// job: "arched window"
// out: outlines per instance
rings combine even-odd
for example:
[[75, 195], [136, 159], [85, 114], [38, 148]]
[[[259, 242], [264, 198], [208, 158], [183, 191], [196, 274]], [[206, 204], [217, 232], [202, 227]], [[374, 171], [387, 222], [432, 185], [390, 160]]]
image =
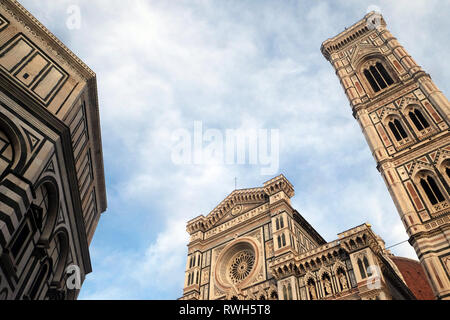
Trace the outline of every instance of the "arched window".
[[49, 256], [53, 264], [51, 269], [53, 277], [52, 278], [52, 282], [53, 284], [57, 283], [61, 284], [64, 279], [65, 274], [65, 270], [67, 267], [67, 263], [70, 249], [69, 244], [69, 238], [67, 230], [65, 228], [61, 228], [56, 231], [54, 236], [52, 238], [48, 248]]
[[280, 229], [280, 225], [279, 218], [276, 218], [276, 230], [279, 230]]
[[9, 169], [12, 164], [14, 157], [14, 151], [11, 144], [10, 140], [4, 132], [0, 130], [0, 177], [2, 177], [5, 172]]
[[381, 90], [375, 80], [370, 71], [366, 69], [365, 71], [364, 69], [364, 74], [367, 80], [370, 84], [374, 92], [377, 92]]
[[363, 264], [364, 263], [360, 260], [362, 259], [358, 259], [357, 263], [359, 268], [360, 274], [362, 279], [365, 279], [367, 277]]
[[283, 298], [284, 300], [288, 300], [288, 298], [287, 289], [285, 285], [283, 285]]
[[384, 67], [382, 63], [378, 62], [376, 64], [377, 71], [378, 70], [386, 84], [388, 86], [392, 85], [394, 82], [392, 78], [391, 78], [389, 74]]
[[392, 133], [397, 141], [400, 141], [407, 137], [407, 134], [403, 127], [401, 123], [398, 119], [394, 119], [388, 123], [388, 125]]
[[413, 109], [415, 110], [409, 112], [409, 116], [411, 120], [414, 124], [418, 131], [419, 130], [420, 131], [430, 126], [428, 122], [423, 115], [420, 110], [416, 109]]
[[441, 191], [437, 185], [433, 177], [429, 175], [425, 177], [420, 179], [420, 184], [432, 205], [445, 201], [445, 199]]
[[450, 159], [445, 159], [439, 166], [439, 170], [444, 178], [446, 181], [447, 179], [447, 184], [449, 184], [450, 186]]
[[371, 276], [371, 273], [369, 271], [369, 264], [368, 260], [366, 256], [364, 256], [363, 260], [364, 266], [368, 276]]
[[49, 205], [49, 200], [48, 191], [44, 183], [36, 190], [36, 197], [34, 201], [35, 205], [42, 209], [42, 215], [41, 219], [42, 223], [42, 227], [45, 223], [47, 217]]
[[281, 237], [282, 241], [282, 245], [283, 247], [286, 246], [286, 241], [285, 236], [283, 233]]
[[187, 285], [189, 286], [191, 283], [191, 274], [188, 274], [188, 278]]
[[283, 217], [280, 217], [280, 228], [284, 228], [284, 222]]
[[394, 81], [386, 70], [382, 63], [378, 62], [376, 64], [366, 68], [363, 72], [367, 80], [371, 86], [374, 92], [379, 92], [379, 91], [388, 87], [394, 83]]
[[290, 283], [289, 283], [287, 288], [288, 294], [288, 300], [293, 300], [292, 292], [292, 288]]

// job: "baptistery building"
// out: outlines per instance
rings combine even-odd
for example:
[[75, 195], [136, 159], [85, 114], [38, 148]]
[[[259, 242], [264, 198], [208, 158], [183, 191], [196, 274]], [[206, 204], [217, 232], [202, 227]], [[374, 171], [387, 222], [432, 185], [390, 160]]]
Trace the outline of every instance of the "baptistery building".
[[99, 117], [96, 75], [72, 52], [21, 5], [16, 0], [1, 0], [0, 5], [0, 299], [40, 300], [49, 299], [76, 299], [86, 275], [92, 271], [89, 246], [102, 213], [106, 210], [106, 196]]

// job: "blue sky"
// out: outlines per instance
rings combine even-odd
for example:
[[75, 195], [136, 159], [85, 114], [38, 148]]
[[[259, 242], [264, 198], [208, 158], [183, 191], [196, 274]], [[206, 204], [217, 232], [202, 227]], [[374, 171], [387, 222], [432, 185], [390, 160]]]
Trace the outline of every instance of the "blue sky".
[[[445, 54], [450, 49], [448, 13], [450, 1], [291, 1], [193, 0], [188, 1], [48, 0], [20, 0], [22, 4], [97, 73], [108, 203], [108, 209], [101, 219], [91, 246], [93, 272], [86, 277], [79, 299], [176, 299], [182, 295], [188, 238], [185, 227], [187, 221], [201, 214], [206, 215], [234, 189], [234, 178], [238, 177], [238, 188], [256, 187], [273, 177], [261, 175], [260, 165], [175, 165], [171, 159], [172, 135], [179, 128], [192, 131], [194, 121], [202, 121], [204, 127], [220, 130], [246, 128], [280, 130], [279, 173], [283, 173], [295, 187], [293, 205], [328, 242], [336, 239], [338, 233], [368, 221], [388, 246], [406, 240], [407, 236], [358, 125], [352, 116], [348, 101], [331, 66], [320, 53], [320, 44], [362, 18], [372, 4], [379, 7], [391, 31], [410, 54], [425, 69], [444, 93], [450, 92], [444, 73], [450, 69], [450, 63]], [[78, 5], [81, 15], [81, 29], [67, 29], [68, 7]], [[408, 243], [393, 248], [394, 254], [417, 258]]]

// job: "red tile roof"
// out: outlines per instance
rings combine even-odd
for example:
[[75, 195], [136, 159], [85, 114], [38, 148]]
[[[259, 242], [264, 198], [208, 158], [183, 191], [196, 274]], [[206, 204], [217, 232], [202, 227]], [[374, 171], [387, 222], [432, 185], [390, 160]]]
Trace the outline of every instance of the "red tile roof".
[[431, 287], [428, 281], [424, 270], [419, 261], [414, 260], [402, 257], [391, 257], [392, 260], [396, 265], [400, 271], [406, 283], [410, 290], [411, 290], [418, 300], [436, 300], [434, 295]]

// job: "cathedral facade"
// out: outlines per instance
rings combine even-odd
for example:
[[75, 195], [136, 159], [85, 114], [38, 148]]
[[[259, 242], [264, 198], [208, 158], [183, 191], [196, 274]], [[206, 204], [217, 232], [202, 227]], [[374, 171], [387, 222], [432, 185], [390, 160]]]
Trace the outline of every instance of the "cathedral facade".
[[96, 81], [96, 74], [91, 70], [48, 30], [15, 0], [1, 0], [0, 5], [0, 299], [76, 299], [85, 276], [92, 270], [89, 252], [89, 246], [101, 215], [106, 209], [106, 198]]
[[[183, 295], [182, 300], [312, 300], [325, 299], [334, 300], [381, 299], [434, 299], [419, 261], [395, 257], [385, 248], [383, 240], [375, 234], [370, 225], [364, 224], [338, 234], [338, 239], [327, 243], [314, 228], [291, 205], [291, 199], [294, 195], [294, 188], [285, 176], [281, 175], [267, 182], [261, 187], [234, 191], [206, 216], [200, 216], [188, 222], [187, 229], [191, 236], [188, 248], [188, 257]], [[415, 279], [411, 279], [411, 274], [416, 275]]]
[[353, 113], [360, 125], [410, 238], [409, 242], [417, 252], [420, 262], [394, 256], [385, 248], [383, 240], [374, 232], [369, 224], [364, 224], [338, 234], [338, 239], [327, 243], [290, 203], [295, 187], [282, 175], [266, 182], [262, 187], [234, 191], [206, 216], [200, 216], [188, 222], [187, 227], [190, 238], [183, 295], [182, 299], [208, 300], [221, 299], [280, 299], [284, 300], [351, 299], [450, 299], [450, 237], [449, 204], [450, 166], [449, 103], [430, 78], [415, 62], [387, 29], [383, 17], [372, 11], [361, 20], [338, 35], [324, 42], [320, 51], [333, 66], [350, 101]]

